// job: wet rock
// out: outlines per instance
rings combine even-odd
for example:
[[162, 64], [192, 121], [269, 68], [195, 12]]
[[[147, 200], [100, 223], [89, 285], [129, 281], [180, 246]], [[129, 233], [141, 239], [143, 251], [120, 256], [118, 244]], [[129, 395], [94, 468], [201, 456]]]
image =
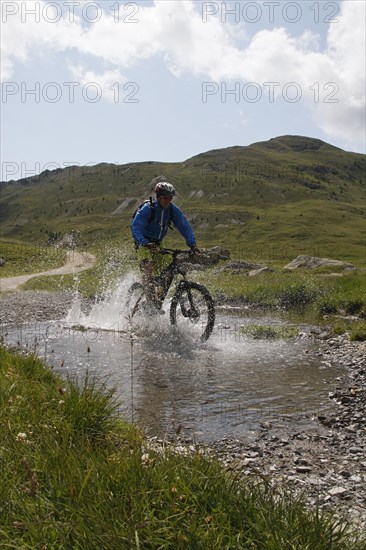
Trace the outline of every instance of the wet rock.
[[306, 459], [302, 459], [302, 458], [297, 457], [294, 459], [294, 463], [301, 466], [307, 466], [309, 464], [307, 460]]
[[308, 466], [297, 466], [296, 468], [296, 472], [301, 473], [308, 473], [312, 471], [312, 468]]
[[337, 496], [344, 495], [346, 492], [347, 494], [347, 489], [341, 486], [337, 486], [329, 490], [329, 494], [332, 496]]
[[349, 453], [354, 454], [364, 454], [365, 452], [363, 448], [359, 447], [353, 447], [349, 448]]
[[356, 483], [360, 483], [364, 480], [360, 477], [362, 476], [352, 475], [350, 478], [350, 480]]

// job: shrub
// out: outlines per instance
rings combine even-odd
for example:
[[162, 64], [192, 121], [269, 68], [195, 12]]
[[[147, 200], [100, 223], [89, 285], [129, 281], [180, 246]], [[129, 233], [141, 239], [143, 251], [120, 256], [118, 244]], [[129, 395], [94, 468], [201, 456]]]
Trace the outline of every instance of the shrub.
[[356, 326], [351, 330], [350, 335], [350, 340], [353, 341], [366, 341], [366, 325], [364, 322], [364, 324], [357, 326]]
[[327, 315], [336, 314], [338, 310], [336, 305], [334, 303], [325, 301], [320, 301], [318, 304], [318, 312], [322, 315]]
[[353, 315], [358, 313], [362, 310], [363, 306], [364, 305], [362, 300], [356, 299], [354, 300], [350, 300], [344, 304], [345, 312], [350, 315]]
[[300, 284], [293, 286], [286, 290], [282, 292], [279, 296], [279, 304], [281, 308], [287, 309], [304, 308], [313, 303], [316, 298], [316, 292], [301, 282]]

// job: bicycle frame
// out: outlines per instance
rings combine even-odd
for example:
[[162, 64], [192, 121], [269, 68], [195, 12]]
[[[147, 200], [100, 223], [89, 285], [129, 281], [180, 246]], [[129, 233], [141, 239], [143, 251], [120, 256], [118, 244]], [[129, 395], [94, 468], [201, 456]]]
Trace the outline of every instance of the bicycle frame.
[[[183, 280], [187, 280], [186, 275], [186, 271], [178, 265], [178, 255], [185, 253], [190, 253], [186, 250], [182, 250], [162, 249], [160, 253], [172, 254], [173, 258], [171, 264], [161, 272], [159, 276], [153, 278], [153, 282], [154, 286], [156, 301], [161, 305], [162, 305], [168, 293], [174, 279], [177, 275], [181, 275], [183, 278]], [[179, 285], [179, 282], [177, 282], [177, 289]]]
[[[127, 307], [130, 308], [131, 304], [130, 300], [136, 291], [128, 319], [131, 320], [140, 307], [142, 312], [155, 313], [160, 311], [174, 279], [176, 288], [171, 299], [169, 315], [171, 325], [183, 326], [189, 330], [191, 326], [198, 327], [198, 331], [201, 332], [200, 341], [206, 341], [212, 332], [215, 320], [215, 312], [213, 300], [209, 292], [204, 285], [188, 280], [186, 275], [186, 271], [182, 266], [178, 265], [178, 255], [183, 254], [191, 253], [187, 250], [180, 250], [162, 249], [162, 253], [168, 253], [172, 255], [172, 261], [158, 276], [153, 278], [151, 282], [154, 291], [153, 304], [153, 311], [147, 302], [143, 284], [136, 281], [131, 287], [129, 291], [129, 298], [126, 303]], [[201, 327], [197, 324], [202, 319]], [[184, 325], [187, 321], [189, 325]], [[196, 335], [198, 332], [194, 329]]]

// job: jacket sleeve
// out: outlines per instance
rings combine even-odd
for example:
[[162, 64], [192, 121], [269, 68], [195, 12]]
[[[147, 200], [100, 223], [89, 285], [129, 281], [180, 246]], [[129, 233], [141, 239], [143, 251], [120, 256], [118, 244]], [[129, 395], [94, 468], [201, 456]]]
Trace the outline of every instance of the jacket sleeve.
[[173, 222], [175, 226], [179, 231], [185, 239], [187, 246], [193, 246], [196, 244], [196, 240], [194, 232], [189, 222], [186, 217], [180, 209], [173, 203], [174, 217]]
[[145, 204], [141, 209], [137, 211], [135, 216], [131, 222], [130, 226], [134, 241], [139, 246], [148, 244], [149, 240], [144, 236], [144, 232], [148, 223], [150, 215], [151, 208], [149, 204]]

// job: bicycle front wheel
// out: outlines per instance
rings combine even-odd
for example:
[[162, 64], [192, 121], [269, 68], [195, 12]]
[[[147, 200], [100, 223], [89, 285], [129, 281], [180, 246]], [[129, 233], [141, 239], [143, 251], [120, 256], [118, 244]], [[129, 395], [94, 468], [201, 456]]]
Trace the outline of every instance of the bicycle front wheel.
[[200, 340], [205, 341], [209, 338], [214, 328], [215, 314], [214, 302], [208, 290], [202, 285], [188, 281], [184, 281], [179, 286], [175, 294], [172, 299], [170, 309], [170, 322]]
[[138, 311], [141, 311], [144, 300], [144, 288], [142, 284], [138, 282], [134, 282], [128, 291], [125, 307], [125, 317], [131, 320], [135, 316]]

